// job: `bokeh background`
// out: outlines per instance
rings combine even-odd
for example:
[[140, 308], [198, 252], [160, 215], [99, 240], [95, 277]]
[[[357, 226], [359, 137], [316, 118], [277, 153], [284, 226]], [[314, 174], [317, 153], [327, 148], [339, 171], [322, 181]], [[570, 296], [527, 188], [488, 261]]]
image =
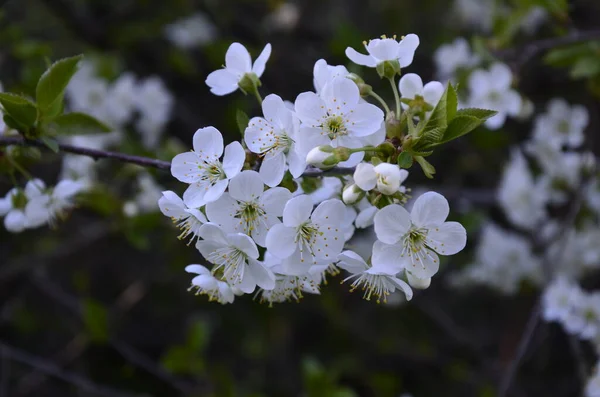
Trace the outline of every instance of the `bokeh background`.
[[[309, 397], [392, 396], [495, 396], [498, 383], [513, 356], [538, 292], [525, 286], [517, 296], [507, 297], [484, 288], [455, 289], [445, 283], [445, 275], [469, 263], [480, 226], [489, 216], [501, 225], [507, 224], [493, 197], [511, 146], [527, 138], [531, 123], [510, 120], [500, 132], [481, 129], [441, 149], [429, 159], [439, 171], [434, 181], [428, 181], [416, 167], [409, 178], [410, 187], [427, 186], [446, 193], [456, 211], [450, 216], [466, 225], [470, 242], [465, 251], [445, 262], [431, 287], [403, 305], [386, 305], [363, 301], [358, 293], [350, 294], [341, 277], [331, 278], [320, 296], [307, 295], [302, 301], [266, 306], [246, 296], [224, 307], [188, 292], [190, 278], [182, 269], [201, 260], [199, 253], [180, 242], [169, 220], [155, 210], [127, 214], [123, 204], [137, 195], [137, 168], [99, 160], [97, 188], [74, 212], [54, 229], [42, 228], [15, 235], [0, 229], [0, 396], [305, 396]], [[410, 70], [429, 80], [436, 77], [432, 59], [435, 49], [459, 36], [470, 38], [514, 67], [517, 89], [539, 106], [556, 95], [587, 106], [591, 116], [588, 148], [599, 152], [599, 79], [574, 79], [567, 69], [548, 66], [537, 55], [520, 65], [519, 49], [529, 42], [568, 31], [600, 29], [600, 3], [594, 0], [577, 0], [555, 11], [548, 0], [549, 15], [533, 33], [513, 28], [519, 21], [506, 15], [487, 27], [470, 24], [464, 12], [483, 6], [516, 9], [529, 1], [451, 2], [444, 0], [307, 0], [288, 3], [276, 0], [7, 0], [0, 10], [0, 78], [5, 90], [33, 94], [37, 80], [50, 60], [82, 53], [96, 64], [101, 75], [110, 82], [126, 71], [141, 79], [157, 76], [172, 95], [173, 105], [159, 148], [147, 149], [136, 132], [128, 132], [116, 149], [129, 153], [157, 156], [166, 160], [189, 147], [194, 130], [210, 124], [220, 129], [229, 141], [239, 139], [235, 109], [254, 115], [261, 113], [253, 98], [238, 93], [224, 98], [211, 95], [204, 81], [208, 73], [222, 66], [226, 49], [233, 40], [243, 43], [255, 57], [267, 42], [274, 48], [262, 81], [262, 94], [273, 92], [293, 101], [298, 93], [312, 89], [312, 68], [319, 57], [361, 73], [376, 90], [389, 93], [374, 72], [349, 66], [343, 50], [383, 34], [417, 33], [422, 41]], [[557, 326], [542, 324], [520, 368], [510, 396], [576, 396], [582, 391], [567, 338]], [[168, 33], [175, 22], [200, 14], [199, 42], [189, 47]], [[48, 182], [56, 181], [61, 169], [60, 156], [47, 155], [31, 171]], [[182, 192], [181, 186], [166, 172], [149, 170], [158, 186]], [[0, 180], [1, 194], [10, 188], [9, 180]], [[593, 288], [599, 280], [591, 278], [585, 284]], [[593, 352], [582, 352], [591, 364]]]

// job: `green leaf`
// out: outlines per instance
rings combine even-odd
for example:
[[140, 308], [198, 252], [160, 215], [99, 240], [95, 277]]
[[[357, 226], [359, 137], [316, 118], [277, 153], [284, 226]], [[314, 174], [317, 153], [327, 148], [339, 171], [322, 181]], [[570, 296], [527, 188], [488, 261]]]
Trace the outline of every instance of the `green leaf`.
[[447, 120], [448, 124], [456, 116], [458, 105], [458, 98], [456, 90], [454, 86], [449, 82], [447, 89], [446, 108]]
[[447, 129], [442, 140], [437, 144], [440, 145], [460, 137], [472, 131], [483, 123], [484, 121], [472, 116], [457, 116], [451, 123]]
[[36, 97], [38, 106], [42, 114], [46, 114], [48, 110], [56, 106], [56, 102], [62, 102], [63, 94], [69, 82], [77, 70], [77, 64], [82, 59], [82, 55], [63, 59], [56, 62], [49, 67], [39, 79], [36, 89]]
[[239, 130], [242, 137], [244, 136], [246, 128], [248, 127], [249, 121], [249, 117], [245, 112], [240, 109], [237, 109], [236, 114], [236, 122]]
[[75, 112], [73, 113], [64, 114], [55, 118], [52, 122], [56, 135], [83, 135], [112, 132], [112, 129], [108, 126], [92, 116], [82, 113]]
[[102, 343], [108, 341], [108, 314], [106, 308], [98, 302], [88, 299], [83, 302], [83, 317], [86, 328], [92, 341]]
[[407, 169], [411, 167], [413, 163], [413, 157], [410, 153], [406, 152], [401, 152], [397, 160], [398, 166], [401, 168], [405, 168]]
[[599, 46], [598, 43], [592, 42], [588, 42], [554, 49], [548, 52], [543, 59], [546, 64], [557, 67], [565, 67], [574, 64], [579, 58], [593, 56], [597, 51]]
[[26, 126], [20, 123], [11, 116], [8, 114], [4, 114], [3, 116], [3, 120], [6, 125], [12, 129], [19, 131], [24, 130], [28, 129], [27, 128]]
[[44, 143], [46, 147], [47, 147], [55, 153], [59, 153], [59, 147], [58, 142], [54, 139], [47, 136], [42, 136], [41, 138], [40, 136], [40, 141]]
[[588, 78], [600, 74], [600, 57], [597, 55], [580, 58], [576, 63], [575, 63], [570, 71], [570, 76], [575, 79]]
[[14, 120], [27, 127], [33, 126], [37, 117], [37, 109], [35, 104], [26, 98], [12, 93], [0, 93], [0, 101], [6, 113], [8, 113]]
[[433, 175], [437, 172], [436, 171], [433, 165], [427, 161], [424, 157], [420, 156], [415, 156], [414, 159], [418, 162], [427, 178], [433, 179]]
[[461, 116], [469, 116], [477, 118], [484, 121], [492, 117], [497, 114], [497, 111], [487, 109], [475, 108], [467, 108], [463, 109], [457, 110], [456, 117]]
[[457, 103], [456, 93], [449, 82], [442, 96], [425, 124], [417, 134], [418, 138], [412, 146], [411, 150], [413, 153], [423, 153], [428, 151], [441, 140], [448, 125], [448, 114], [452, 115], [457, 111], [453, 108], [449, 112], [448, 107], [448, 99], [449, 91], [453, 91], [450, 95], [451, 99], [451, 106], [455, 107], [455, 102]]

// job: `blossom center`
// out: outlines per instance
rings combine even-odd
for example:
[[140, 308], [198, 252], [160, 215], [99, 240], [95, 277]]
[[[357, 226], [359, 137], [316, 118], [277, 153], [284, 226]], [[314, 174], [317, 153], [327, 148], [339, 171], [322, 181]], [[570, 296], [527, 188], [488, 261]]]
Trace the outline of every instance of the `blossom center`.
[[272, 131], [270, 134], [272, 136], [265, 145], [261, 148], [261, 152], [265, 154], [270, 154], [273, 156], [281, 152], [288, 153], [294, 141], [290, 138], [286, 131], [281, 131], [281, 133], [275, 135]]
[[235, 214], [235, 217], [240, 219], [240, 224], [243, 228], [246, 233], [248, 234], [257, 229], [260, 222], [265, 220], [264, 219], [266, 212], [263, 207], [253, 201], [251, 202], [242, 202]]
[[558, 124], [557, 128], [558, 132], [563, 133], [561, 134], [566, 134], [568, 133], [570, 129], [569, 122], [565, 120], [561, 120]]
[[332, 116], [327, 119], [322, 126], [325, 132], [329, 137], [330, 139], [334, 139], [340, 136], [347, 135], [348, 133], [347, 129], [345, 125], [344, 120], [341, 116], [337, 115], [338, 116]]
[[216, 160], [216, 162], [200, 164], [199, 163], [198, 167], [201, 172], [201, 176], [200, 177], [201, 181], [211, 183], [209, 184], [214, 184], [220, 180], [227, 178], [220, 162]]
[[245, 265], [247, 258], [245, 253], [240, 250], [233, 247], [227, 246], [228, 247], [219, 248], [209, 254], [207, 260], [215, 264], [215, 266], [212, 271], [213, 275], [217, 270], [221, 269], [223, 273], [223, 278], [232, 284], [237, 284], [241, 282], [244, 274]]

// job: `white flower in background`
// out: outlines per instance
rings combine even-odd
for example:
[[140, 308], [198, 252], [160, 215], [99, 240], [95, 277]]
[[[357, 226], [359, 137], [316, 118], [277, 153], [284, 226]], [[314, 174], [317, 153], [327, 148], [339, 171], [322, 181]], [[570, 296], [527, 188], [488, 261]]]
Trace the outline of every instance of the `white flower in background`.
[[518, 292], [523, 281], [530, 281], [537, 285], [542, 284], [543, 278], [540, 260], [534, 256], [531, 246], [522, 236], [504, 230], [492, 223], [484, 226], [476, 252], [474, 263], [454, 275], [453, 280], [455, 285], [466, 283], [471, 284], [486, 285], [510, 296]]
[[358, 205], [359, 212], [355, 221], [355, 226], [362, 229], [367, 228], [373, 225], [375, 216], [378, 210], [375, 206], [371, 205], [367, 199], [363, 199]]
[[589, 378], [585, 387], [585, 397], [600, 397], [600, 372], [598, 369], [600, 368], [600, 364], [597, 363], [594, 371], [593, 375]]
[[294, 178], [299, 178], [306, 168], [306, 159], [297, 153], [295, 144], [300, 126], [299, 120], [295, 116], [286, 106], [282, 99], [273, 93], [263, 100], [262, 105], [264, 117], [255, 117], [250, 120], [244, 134], [245, 143], [250, 151], [264, 155], [259, 172], [265, 183], [270, 187], [276, 186], [282, 181], [285, 171], [289, 168], [290, 172]]
[[198, 264], [187, 265], [185, 269], [187, 273], [198, 274], [192, 280], [190, 290], [196, 289], [196, 295], [207, 295], [210, 301], [216, 301], [222, 304], [233, 303], [235, 297], [232, 288], [225, 282], [218, 279], [211, 274], [210, 270], [203, 266]]
[[28, 223], [25, 215], [24, 208], [27, 202], [27, 198], [22, 190], [14, 188], [7, 193], [5, 197], [0, 199], [0, 216], [4, 216], [4, 225], [7, 231], [14, 233], [20, 233], [27, 227]]
[[[424, 86], [421, 77], [414, 73], [410, 73], [402, 76], [399, 82], [399, 90], [403, 99], [417, 100], [420, 99], [424, 101], [433, 108], [437, 105], [445, 90], [443, 84], [437, 81], [431, 81]], [[408, 105], [402, 102], [403, 108], [407, 109]]]
[[357, 216], [357, 212], [354, 208], [350, 206], [346, 206], [345, 212], [346, 212], [345, 216], [341, 225], [344, 235], [344, 240], [349, 241], [354, 234], [355, 230], [354, 222]]
[[572, 334], [576, 334], [580, 338], [586, 340], [591, 340], [598, 337], [600, 326], [600, 292], [588, 294], [584, 292], [578, 299], [574, 300], [572, 309], [564, 320], [564, 326], [566, 331]]
[[278, 217], [282, 217], [285, 206], [292, 196], [291, 192], [287, 189], [282, 187], [277, 187], [266, 190], [259, 174], [254, 171], [244, 171], [230, 180], [228, 193], [224, 193], [219, 200], [206, 204], [206, 212], [208, 219], [222, 227], [225, 231], [243, 233], [252, 237], [258, 246], [265, 247], [267, 233], [273, 225], [281, 223]]
[[576, 152], [566, 152], [558, 151], [554, 157], [554, 162], [540, 162], [545, 173], [539, 177], [540, 189], [544, 191], [550, 202], [560, 204], [565, 203], [568, 199], [569, 193], [577, 188], [580, 184], [583, 165], [582, 163], [583, 159], [581, 154]]
[[392, 195], [398, 192], [402, 192], [406, 189], [400, 185], [408, 178], [408, 171], [400, 168], [395, 164], [384, 163], [374, 166], [368, 163], [361, 163], [357, 165], [353, 177], [356, 184], [362, 190], [367, 192], [376, 188], [380, 193], [387, 195]]
[[338, 266], [352, 274], [342, 281], [344, 282], [355, 278], [351, 285], [351, 292], [357, 289], [363, 289], [363, 299], [370, 300], [372, 296], [376, 297], [377, 303], [383, 302], [387, 302], [387, 297], [397, 289], [402, 291], [405, 295], [407, 300], [412, 299], [413, 292], [409, 285], [396, 277], [396, 271], [394, 267], [380, 266], [372, 266], [366, 263], [361, 256], [352, 251], [345, 251], [338, 255]]
[[344, 242], [344, 232], [341, 227], [346, 213], [344, 204], [340, 200], [334, 199], [323, 201], [313, 212], [313, 203], [309, 196], [303, 195], [293, 198], [286, 203], [283, 213], [283, 223], [275, 225], [270, 229], [267, 235], [266, 244], [268, 251], [279, 259], [283, 259], [282, 266], [284, 273], [291, 275], [299, 275], [307, 273], [311, 266], [319, 260], [329, 260], [333, 262], [342, 249]]
[[484, 32], [488, 32], [492, 29], [495, 7], [495, 0], [455, 0], [454, 7], [455, 11], [456, 11], [461, 22], [469, 27], [472, 27]]
[[598, 214], [600, 215], [600, 179], [596, 178], [592, 182], [588, 184], [587, 188], [585, 190], [585, 197], [587, 205]]
[[491, 66], [488, 70], [479, 69], [470, 74], [468, 83], [470, 94], [469, 102], [472, 107], [491, 109], [498, 112], [496, 115], [488, 119], [484, 124], [491, 129], [498, 129], [504, 124], [507, 116], [515, 117], [519, 115], [522, 105], [522, 101], [520, 95], [514, 90], [511, 87], [513, 77], [510, 69], [506, 64], [496, 63]]
[[409, 34], [402, 37], [399, 42], [395, 38], [388, 38], [374, 39], [363, 43], [369, 55], [361, 54], [349, 46], [345, 52], [347, 57], [355, 64], [374, 68], [379, 64], [388, 61], [398, 61], [402, 68], [409, 66], [413, 60], [415, 51], [419, 45], [419, 39], [417, 35], [413, 34]]
[[561, 98], [555, 98], [548, 103], [547, 112], [537, 117], [534, 126], [533, 139], [536, 140], [546, 142], [557, 148], [564, 146], [575, 148], [581, 146], [584, 140], [584, 131], [588, 124], [589, 118], [587, 109], [583, 106], [579, 105], [569, 106], [567, 102]]
[[30, 199], [25, 208], [25, 213], [28, 221], [29, 227], [36, 228], [48, 222], [51, 226], [56, 222], [57, 218], [63, 218], [68, 210], [74, 206], [74, 199], [77, 194], [84, 189], [85, 185], [79, 182], [71, 180], [62, 180], [53, 188], [49, 191], [36, 196]]
[[327, 84], [337, 77], [347, 77], [350, 73], [345, 66], [341, 65], [334, 66], [332, 65], [328, 65], [324, 59], [319, 59], [315, 64], [313, 70], [313, 81], [316, 93], [320, 94], [325, 86]]
[[[192, 208], [197, 208], [220, 198], [227, 187], [230, 179], [239, 174], [245, 161], [245, 152], [239, 142], [233, 142], [223, 149], [223, 138], [220, 132], [214, 127], [206, 127], [196, 131], [193, 138], [194, 151], [177, 155], [172, 161], [171, 172], [174, 177], [183, 182], [190, 184], [183, 197], [185, 204]], [[223, 163], [218, 160], [224, 152]]]
[[[315, 190], [307, 195], [312, 199], [313, 205], [317, 205], [326, 200], [333, 198], [339, 198], [341, 195], [343, 184], [338, 177], [323, 177], [320, 181], [320, 186]], [[297, 194], [294, 191], [294, 195], [298, 195], [302, 193]]]
[[153, 148], [157, 145], [164, 126], [169, 121], [174, 104], [174, 99], [172, 95], [165, 86], [162, 80], [158, 77], [152, 76], [139, 83], [136, 94], [136, 106], [140, 114], [140, 119], [136, 125], [141, 132], [144, 145], [148, 148]]
[[75, 180], [83, 184], [87, 188], [91, 187], [96, 178], [96, 164], [94, 159], [90, 157], [71, 154], [64, 154], [62, 161], [62, 166], [59, 179], [68, 179]]
[[205, 259], [214, 264], [213, 273], [222, 272], [223, 278], [229, 285], [247, 293], [252, 293], [257, 285], [262, 288], [268, 290], [274, 288], [275, 278], [273, 273], [258, 261], [259, 253], [255, 243], [249, 236], [241, 233], [225, 233], [218, 225], [211, 223], [206, 223], [199, 228], [199, 235], [202, 239], [197, 242], [196, 246]]
[[548, 216], [545, 207], [548, 199], [540, 185], [536, 184], [525, 159], [519, 150], [514, 150], [511, 154], [511, 158], [504, 171], [500, 184], [498, 194], [499, 202], [509, 220], [516, 225], [526, 229], [531, 229], [535, 227]]
[[546, 287], [542, 298], [543, 310], [542, 314], [544, 319], [549, 322], [554, 321], [564, 323], [569, 316], [575, 304], [581, 299], [582, 293], [578, 285], [570, 281], [565, 278], [559, 277]]
[[140, 213], [148, 213], [155, 212], [158, 208], [157, 203], [162, 196], [163, 189], [155, 180], [151, 175], [144, 171], [137, 175], [137, 187], [138, 191], [131, 202], [127, 202], [134, 206], [134, 216]]
[[439, 259], [436, 252], [442, 255], [452, 255], [462, 250], [466, 244], [466, 232], [463, 226], [456, 222], [444, 222], [449, 214], [449, 208], [448, 201], [440, 194], [433, 192], [427, 192], [416, 200], [410, 213], [402, 206], [393, 204], [383, 208], [375, 215], [374, 224], [377, 237], [380, 243], [374, 245], [373, 254], [373, 264], [384, 263], [397, 266], [399, 271], [404, 268], [415, 277], [425, 279], [433, 276], [439, 270]]
[[210, 91], [215, 95], [221, 96], [229, 94], [235, 91], [239, 88], [239, 84], [246, 74], [254, 74], [258, 79], [262, 76], [271, 53], [271, 45], [267, 44], [253, 65], [251, 57], [247, 49], [241, 43], [232, 43], [226, 52], [225, 61], [225, 67], [209, 74], [206, 80], [206, 84], [210, 87]]
[[[337, 77], [324, 87], [320, 96], [311, 92], [301, 93], [297, 98], [295, 104], [296, 112], [302, 123], [297, 143], [299, 152], [306, 156], [313, 148], [324, 145], [339, 146], [351, 148], [356, 148], [364, 146], [360, 139], [378, 131], [381, 127], [384, 120], [383, 111], [374, 105], [360, 102], [360, 93], [355, 83], [347, 78]], [[353, 166], [362, 160], [362, 153], [355, 153], [361, 156], [350, 156], [354, 163], [346, 166]]]
[[266, 17], [264, 22], [267, 29], [278, 31], [292, 31], [296, 27], [301, 15], [300, 14], [300, 8], [295, 3], [289, 2], [283, 2], [272, 12]]
[[178, 47], [184, 49], [189, 49], [211, 43], [217, 38], [217, 30], [215, 26], [206, 15], [198, 12], [193, 15], [178, 20], [168, 25], [164, 28], [164, 32], [167, 39]]
[[136, 100], [137, 85], [135, 77], [132, 73], [122, 73], [119, 77], [108, 89], [108, 98], [106, 102], [108, 121], [112, 126], [121, 126], [125, 124], [131, 119], [136, 104]]
[[171, 191], [164, 191], [161, 198], [158, 201], [158, 205], [162, 213], [173, 221], [182, 232], [177, 238], [184, 240], [190, 238], [189, 243], [191, 243], [199, 238], [199, 230], [202, 225], [207, 222], [206, 216], [198, 209], [189, 208], [177, 194]]
[[68, 86], [67, 92], [70, 108], [74, 111], [90, 114], [100, 120], [110, 120], [107, 104], [110, 100], [108, 83], [104, 80], [94, 77], [87, 79], [80, 78], [72, 80]]
[[469, 45], [466, 39], [460, 37], [455, 39], [452, 43], [440, 46], [434, 53], [434, 59], [438, 76], [442, 79], [448, 79], [453, 78], [457, 71], [462, 68], [466, 69], [474, 66], [478, 64], [480, 60], [478, 56], [472, 53]]

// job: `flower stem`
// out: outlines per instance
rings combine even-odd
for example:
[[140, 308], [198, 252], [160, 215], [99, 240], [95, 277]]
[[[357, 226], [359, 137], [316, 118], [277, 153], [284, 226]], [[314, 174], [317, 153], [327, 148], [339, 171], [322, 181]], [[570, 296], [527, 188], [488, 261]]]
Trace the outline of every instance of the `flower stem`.
[[372, 91], [368, 94], [377, 100], [383, 107], [386, 113], [386, 114], [390, 112], [390, 109], [386, 102], [384, 101], [382, 97], [377, 94], [373, 91]]
[[355, 148], [350, 148], [348, 149], [351, 154], [359, 152], [371, 152], [382, 153], [385, 151], [381, 148], [372, 146], [367, 146], [369, 147]]
[[254, 94], [260, 106], [262, 106], [262, 102], [263, 100], [259, 92], [257, 87], [253, 90], [254, 92]]
[[396, 103], [396, 119], [399, 120], [401, 115], [401, 104], [400, 97], [396, 83], [394, 78], [389, 78], [390, 83], [393, 91]]

